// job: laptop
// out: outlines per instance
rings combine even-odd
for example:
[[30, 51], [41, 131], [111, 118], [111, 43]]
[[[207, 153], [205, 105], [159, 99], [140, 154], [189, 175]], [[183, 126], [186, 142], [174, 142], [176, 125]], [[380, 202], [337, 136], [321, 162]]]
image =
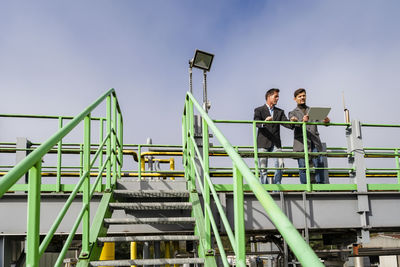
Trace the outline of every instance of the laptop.
[[308, 112], [309, 119], [310, 121], [321, 122], [327, 117], [331, 109], [330, 107], [310, 107], [309, 111]]

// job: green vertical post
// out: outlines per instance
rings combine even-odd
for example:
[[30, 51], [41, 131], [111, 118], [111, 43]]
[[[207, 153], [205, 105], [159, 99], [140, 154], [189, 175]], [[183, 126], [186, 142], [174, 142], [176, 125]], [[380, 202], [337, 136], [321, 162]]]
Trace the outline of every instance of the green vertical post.
[[[188, 124], [189, 130], [189, 135], [194, 137], [194, 116], [193, 103], [190, 99], [189, 102], [189, 126]], [[195, 166], [191, 166], [190, 171], [190, 175], [189, 173], [190, 179], [190, 184], [191, 188], [190, 188], [192, 191], [196, 189], [195, 169], [193, 169], [197, 167]], [[190, 157], [195, 157], [195, 151], [194, 146], [197, 144], [193, 144], [190, 140], [189, 145], [190, 143], [189, 148]]]
[[[186, 159], [187, 161], [186, 154], [186, 150], [187, 152], [186, 146], [187, 142], [186, 129], [186, 117], [185, 115], [186, 111], [186, 107], [183, 115], [182, 118], [182, 160], [184, 168], [185, 175], [185, 179], [187, 174], [186, 171], [187, 166], [186, 163]], [[185, 108], [186, 106], [186, 100], [185, 102]]]
[[182, 126], [183, 154], [183, 160], [185, 176], [185, 179], [188, 180], [189, 174], [189, 164], [190, 164], [188, 156], [188, 148], [190, 140], [189, 141], [188, 134], [188, 98], [186, 98], [185, 101], [185, 107], [184, 114], [182, 118]]
[[116, 182], [117, 176], [117, 125], [118, 127], [117, 120], [117, 100], [115, 95], [112, 96], [113, 99], [112, 103], [113, 105], [113, 109], [112, 107], [113, 113], [113, 128], [114, 132], [112, 135], [112, 146], [113, 152], [112, 161], [113, 167], [112, 184], [113, 186]]
[[81, 177], [83, 173], [83, 144], [80, 144], [80, 168], [79, 172], [80, 176]]
[[142, 179], [141, 174], [141, 163], [142, 159], [141, 154], [141, 145], [138, 145], [138, 179], [140, 180]]
[[[204, 206], [210, 206], [210, 188], [206, 178], [206, 174], [209, 175], [209, 134], [207, 122], [203, 119], [202, 118], [203, 142], [203, 162], [204, 166], [203, 173], [203, 180], [204, 190], [203, 194], [204, 202]], [[205, 247], [206, 251], [210, 249], [211, 249], [211, 229], [210, 218], [208, 212], [205, 212], [205, 221], [204, 219], [205, 225]]]
[[[98, 167], [100, 172], [102, 165], [103, 167], [103, 148], [100, 149], [100, 144], [102, 144], [104, 137], [104, 119], [102, 118], [100, 118], [100, 122], [99, 145], [100, 152], [99, 157], [99, 163]], [[102, 188], [103, 180], [104, 179], [100, 178], [101, 179], [99, 183], [97, 184], [96, 189], [97, 192], [101, 192]], [[101, 176], [102, 178], [102, 174], [100, 174]]]
[[111, 155], [112, 151], [111, 144], [111, 134], [112, 136], [111, 130], [112, 132], [111, 125], [111, 95], [107, 95], [106, 106], [106, 129], [108, 137], [107, 142], [107, 154], [108, 162], [107, 160], [106, 180], [106, 190], [108, 193], [111, 189]]
[[244, 200], [243, 181], [243, 177], [235, 164], [233, 167], [233, 173], [234, 177], [233, 178], [234, 200], [234, 218], [235, 238], [237, 251], [236, 260], [236, 266], [245, 266], [246, 256], [245, 230], [244, 213]]
[[40, 198], [41, 176], [41, 158], [29, 171], [28, 207], [27, 218], [27, 244], [26, 267], [35, 267], [39, 266], [39, 252], [40, 230]]
[[306, 173], [306, 177], [307, 183], [306, 187], [308, 192], [312, 191], [311, 186], [310, 168], [309, 161], [308, 147], [307, 138], [307, 133], [306, 122], [303, 122], [302, 127], [303, 136], [304, 152], [306, 154], [304, 154]]
[[254, 121], [252, 124], [253, 137], [254, 153], [255, 172], [255, 176], [258, 177], [259, 177], [258, 160], [258, 148], [257, 137], [256, 124]]
[[123, 163], [123, 124], [122, 115], [119, 111], [118, 114], [118, 127], [119, 125], [118, 132], [118, 136], [120, 145], [119, 150], [118, 157], [119, 155], [119, 160], [120, 164], [118, 166], [118, 177], [121, 178], [121, 171]]
[[84, 177], [84, 181], [82, 185], [83, 189], [83, 206], [86, 206], [86, 211], [84, 212], [82, 226], [82, 244], [81, 257], [86, 258], [89, 254], [89, 249], [90, 217], [90, 159], [91, 145], [90, 141], [91, 131], [91, 121], [90, 114], [84, 118], [84, 163], [83, 168], [84, 166], [84, 172], [88, 174]]
[[[62, 141], [61, 139], [58, 143], [57, 152], [57, 169], [56, 188], [56, 192], [60, 192], [61, 190], [61, 176], [62, 152]], [[60, 116], [58, 120], [59, 120], [59, 128], [60, 130], [63, 126], [63, 118]]]
[[399, 149], [396, 148], [395, 151], [396, 157], [395, 155], [396, 162], [397, 174], [398, 184], [400, 184], [400, 162], [398, 154], [399, 153]]

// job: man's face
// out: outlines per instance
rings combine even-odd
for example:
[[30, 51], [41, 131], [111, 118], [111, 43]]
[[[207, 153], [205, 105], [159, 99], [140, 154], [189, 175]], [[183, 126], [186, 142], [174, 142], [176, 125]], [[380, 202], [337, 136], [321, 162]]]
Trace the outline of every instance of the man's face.
[[296, 104], [305, 104], [306, 102], [306, 94], [307, 93], [303, 92], [299, 94], [293, 99], [298, 103]]
[[274, 92], [274, 94], [268, 96], [267, 100], [267, 104], [270, 105], [276, 105], [278, 103], [279, 97], [279, 92]]

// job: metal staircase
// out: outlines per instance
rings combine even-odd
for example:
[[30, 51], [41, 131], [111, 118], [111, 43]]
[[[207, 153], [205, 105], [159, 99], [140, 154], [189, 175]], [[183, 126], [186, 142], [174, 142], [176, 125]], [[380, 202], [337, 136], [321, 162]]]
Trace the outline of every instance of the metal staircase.
[[[203, 264], [205, 259], [195, 257], [195, 249], [191, 255], [187, 253], [180, 254], [179, 250], [174, 251], [174, 255], [170, 256], [170, 242], [193, 243], [198, 244], [199, 237], [194, 234], [194, 225], [196, 222], [195, 218], [191, 217], [192, 204], [189, 200], [189, 192], [185, 190], [159, 190], [115, 189], [114, 194], [115, 202], [109, 203], [108, 207], [113, 213], [113, 217], [104, 219], [104, 223], [109, 230], [106, 237], [99, 237], [96, 241], [100, 244], [107, 242], [113, 242], [117, 243], [124, 242], [130, 244], [130, 242], [146, 243], [146, 249], [150, 245], [154, 245], [153, 259], [127, 259], [99, 261], [91, 261], [89, 266], [131, 266], [177, 264]], [[117, 188], [130, 188], [130, 181], [117, 183]], [[149, 257], [148, 251], [144, 251], [145, 257]], [[161, 241], [163, 244], [163, 253], [161, 253]], [[145, 228], [140, 229], [140, 225], [144, 226]]]
[[[213, 121], [189, 92], [187, 93], [182, 121], [182, 146], [156, 145], [126, 145], [123, 140], [123, 120], [115, 92], [112, 88], [76, 117], [44, 116], [40, 118], [59, 120], [59, 130], [43, 144], [32, 144], [33, 148], [1, 147], [0, 152], [25, 151], [27, 156], [18, 164], [0, 172], [0, 208], [0, 212], [9, 214], [10, 220], [0, 220], [0, 233], [10, 237], [0, 237], [0, 245], [16, 240], [26, 245], [20, 259], [26, 251], [26, 266], [40, 266], [40, 259], [49, 251], [56, 251], [58, 258], [52, 266], [62, 266], [69, 250], [80, 251], [73, 258], [79, 260], [77, 266], [105, 266], [194, 265], [211, 267], [222, 266], [248, 266], [249, 254], [256, 252], [249, 248], [249, 232], [263, 233], [267, 231], [280, 237], [302, 266], [324, 266], [326, 250], [315, 253], [309, 242], [310, 233], [342, 229], [352, 236], [343, 245], [356, 242], [360, 245], [368, 240], [370, 231], [385, 229], [397, 232], [399, 219], [397, 208], [400, 201], [400, 148], [364, 148], [361, 140], [361, 127], [387, 127], [400, 128], [400, 125], [376, 125], [357, 122], [328, 125], [344, 127], [348, 146], [317, 153], [295, 152], [290, 148], [282, 152], [258, 153], [256, 147], [256, 123], [278, 123], [249, 121]], [[347, 177], [350, 183], [312, 184], [310, 177], [316, 168], [306, 166], [307, 184], [259, 184], [258, 157], [306, 158], [320, 155], [328, 157], [342, 158], [351, 164], [340, 168], [327, 168], [328, 176]], [[232, 146], [220, 130], [216, 123], [228, 123], [250, 124], [253, 128], [254, 144], [246, 147]], [[101, 251], [109, 242], [125, 247], [131, 245], [143, 247], [143, 255], [110, 260], [99, 260]], [[144, 164], [157, 161], [174, 165], [173, 159], [158, 159], [154, 155], [181, 156], [183, 170], [144, 171]], [[366, 158], [392, 158], [397, 168], [366, 168], [365, 162]], [[84, 128], [83, 143], [64, 143], [66, 136], [82, 123]], [[80, 166], [68, 166], [62, 159], [62, 154], [74, 154], [79, 157]], [[125, 155], [139, 164], [136, 170], [122, 169]], [[229, 168], [214, 165], [210, 158], [224, 156], [229, 162]], [[105, 101], [106, 116], [95, 118], [90, 115]], [[57, 154], [57, 166], [49, 166], [42, 159], [50, 154]], [[368, 183], [367, 178], [391, 178], [395, 183]], [[339, 220], [332, 220], [328, 211], [339, 208], [344, 215]], [[91, 132], [94, 124], [99, 125], [99, 140], [93, 141]], [[341, 247], [339, 252], [358, 256], [358, 249], [351, 252]], [[232, 177], [229, 184], [218, 182], [218, 177]], [[253, 169], [242, 158], [251, 158], [255, 161]], [[14, 219], [14, 214], [26, 214], [27, 220]], [[210, 133], [220, 145], [216, 147], [209, 142]], [[298, 173], [298, 169], [284, 169], [287, 175]], [[200, 117], [202, 124], [195, 132], [195, 121]], [[8, 115], [22, 118], [35, 117], [26, 115]], [[27, 178], [28, 183], [21, 183], [21, 177]], [[308, 123], [298, 123], [305, 130]], [[22, 235], [18, 240], [11, 235]], [[145, 146], [150, 150], [142, 153]], [[268, 194], [272, 190], [280, 193]]]

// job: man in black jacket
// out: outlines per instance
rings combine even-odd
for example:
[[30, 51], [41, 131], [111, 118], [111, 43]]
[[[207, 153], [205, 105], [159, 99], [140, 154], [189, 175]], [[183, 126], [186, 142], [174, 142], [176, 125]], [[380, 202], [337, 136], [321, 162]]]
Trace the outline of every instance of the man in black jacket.
[[[261, 121], [288, 121], [284, 111], [276, 106], [279, 99], [279, 89], [275, 88], [267, 90], [265, 97], [267, 102], [263, 106], [257, 107], [254, 111], [254, 120]], [[280, 135], [280, 124], [257, 124], [258, 129], [257, 142], [257, 147], [259, 152], [273, 152], [282, 150]], [[260, 173], [260, 180], [262, 184], [268, 184], [267, 174], [268, 158], [264, 157], [259, 157]], [[275, 171], [273, 183], [280, 184], [282, 177], [282, 170], [280, 169]], [[275, 158], [275, 168], [284, 168], [284, 162], [282, 158]], [[284, 126], [291, 129], [291, 125], [284, 124]]]

